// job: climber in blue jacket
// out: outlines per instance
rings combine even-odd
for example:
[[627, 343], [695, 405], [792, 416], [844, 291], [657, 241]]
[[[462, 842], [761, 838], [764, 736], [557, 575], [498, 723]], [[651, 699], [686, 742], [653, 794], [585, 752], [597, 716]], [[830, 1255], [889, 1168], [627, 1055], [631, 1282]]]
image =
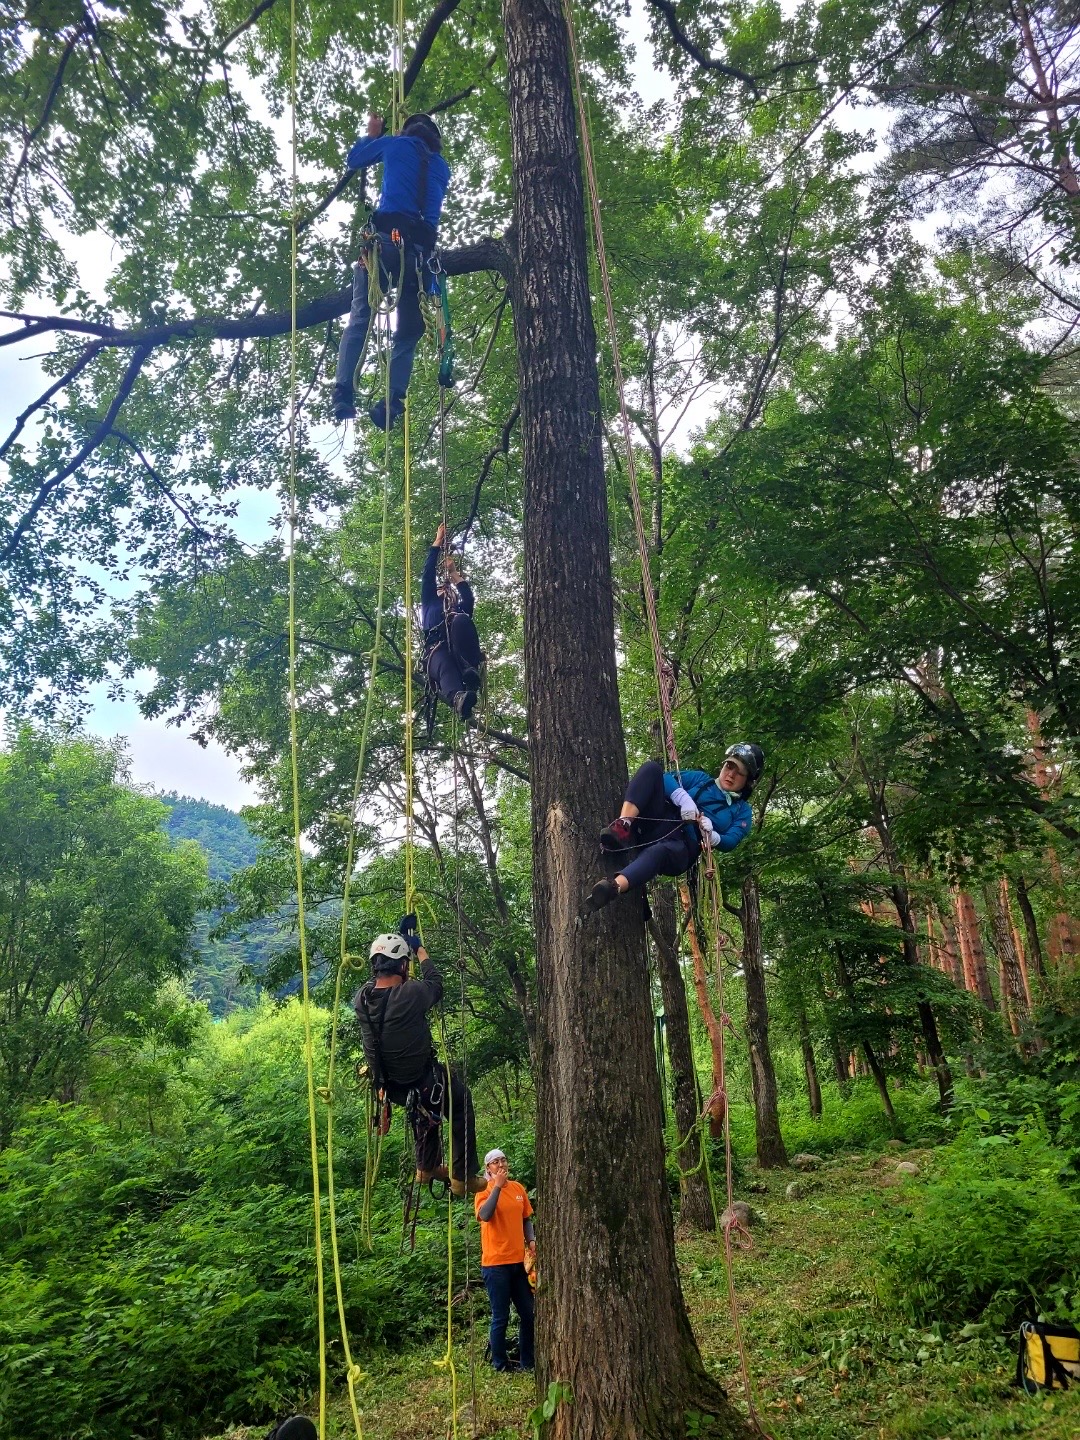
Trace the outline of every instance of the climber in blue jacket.
[[[450, 178], [450, 170], [441, 153], [442, 139], [438, 125], [425, 113], [408, 117], [398, 135], [385, 135], [383, 118], [373, 114], [368, 119], [367, 136], [354, 142], [346, 161], [351, 171], [382, 163], [383, 171], [379, 203], [373, 217], [383, 291], [400, 284], [390, 368], [390, 425], [394, 424], [403, 412], [415, 351], [425, 330], [419, 302], [422, 276], [429, 276], [428, 289], [434, 294], [434, 275], [425, 267], [437, 244], [437, 229]], [[340, 341], [333, 397], [334, 419], [340, 421], [355, 418], [354, 373], [362, 356], [371, 320], [367, 263], [373, 249], [368, 246], [354, 268], [352, 307]], [[373, 425], [381, 429], [387, 426], [386, 400], [383, 396], [368, 412]], [[395, 231], [400, 237], [400, 245], [393, 238]]]
[[664, 771], [658, 761], [645, 762], [630, 780], [620, 815], [600, 835], [600, 845], [608, 853], [628, 852], [633, 856], [621, 872], [596, 884], [588, 899], [587, 908], [596, 911], [628, 891], [642, 886], [659, 874], [675, 876], [689, 870], [701, 853], [702, 844], [719, 851], [731, 851], [750, 833], [753, 818], [748, 799], [764, 767], [764, 752], [755, 744], [739, 743], [729, 747], [717, 779], [701, 770], [683, 770], [680, 775]]

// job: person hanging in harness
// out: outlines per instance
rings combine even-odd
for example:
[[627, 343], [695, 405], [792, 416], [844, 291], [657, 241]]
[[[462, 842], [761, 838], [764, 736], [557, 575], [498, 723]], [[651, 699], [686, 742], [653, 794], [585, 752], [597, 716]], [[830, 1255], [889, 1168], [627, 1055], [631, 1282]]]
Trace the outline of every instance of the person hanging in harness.
[[368, 265], [377, 255], [382, 290], [400, 285], [396, 306], [396, 323], [390, 365], [390, 411], [388, 420], [385, 395], [368, 411], [372, 424], [381, 430], [395, 423], [403, 411], [416, 348], [425, 331], [420, 305], [420, 287], [423, 282], [430, 293], [437, 293], [437, 280], [427, 263], [436, 248], [438, 224], [450, 177], [450, 170], [441, 153], [442, 139], [438, 125], [425, 113], [408, 117], [398, 135], [386, 136], [383, 118], [373, 114], [368, 118], [367, 137], [356, 141], [348, 154], [348, 168], [355, 171], [382, 162], [383, 172], [379, 204], [371, 219], [376, 235], [354, 267], [351, 311], [340, 340], [333, 396], [333, 416], [337, 422], [355, 418], [354, 373], [362, 357], [371, 322]]
[[633, 856], [621, 872], [596, 884], [585, 905], [594, 912], [632, 889], [640, 888], [657, 875], [677, 876], [689, 870], [700, 855], [703, 843], [718, 851], [732, 851], [750, 832], [753, 818], [748, 799], [764, 768], [764, 752], [755, 744], [738, 743], [729, 747], [717, 779], [702, 770], [682, 770], [681, 775], [664, 771], [657, 761], [646, 761], [629, 781], [620, 816], [601, 832], [600, 843], [604, 852]]
[[[369, 948], [373, 977], [358, 990], [353, 1000], [365, 1056], [376, 1089], [388, 1103], [404, 1105], [413, 1131], [417, 1181], [448, 1180], [455, 1196], [481, 1192], [487, 1183], [479, 1174], [472, 1098], [458, 1070], [437, 1061], [427, 1014], [442, 1000], [443, 985], [441, 976], [420, 941], [415, 914], [403, 917], [396, 934], [379, 934]], [[448, 1115], [451, 1121], [452, 1175], [443, 1161], [441, 1122]], [[408, 978], [410, 955], [415, 954], [420, 964], [420, 978]]]
[[421, 578], [421, 621], [424, 633], [424, 664], [429, 683], [439, 696], [463, 720], [467, 720], [475, 706], [481, 683], [480, 669], [484, 659], [473, 618], [475, 602], [471, 587], [458, 568], [453, 557], [448, 558], [445, 581], [440, 585], [438, 578], [439, 556], [446, 542], [446, 524], [440, 524], [427, 556]]

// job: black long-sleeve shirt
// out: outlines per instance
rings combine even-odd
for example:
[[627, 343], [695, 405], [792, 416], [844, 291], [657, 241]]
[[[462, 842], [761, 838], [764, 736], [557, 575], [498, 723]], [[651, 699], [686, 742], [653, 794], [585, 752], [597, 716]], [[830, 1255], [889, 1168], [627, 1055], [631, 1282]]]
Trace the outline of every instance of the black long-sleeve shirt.
[[[440, 547], [431, 546], [422, 572], [421, 583], [421, 622], [425, 632], [433, 630], [442, 624], [444, 617], [444, 600], [438, 593], [437, 569]], [[471, 616], [474, 612], [475, 602], [472, 590], [468, 581], [463, 580], [456, 586], [457, 600], [449, 606], [451, 611]]]
[[405, 980], [398, 986], [377, 987], [374, 980], [365, 983], [356, 994], [353, 1002], [359, 1023], [365, 1058], [379, 1084], [385, 1087], [390, 1099], [403, 1104], [407, 1091], [425, 1077], [433, 1052], [433, 1046], [428, 1014], [441, 1000], [443, 993], [442, 977], [429, 957], [421, 963], [421, 978]]

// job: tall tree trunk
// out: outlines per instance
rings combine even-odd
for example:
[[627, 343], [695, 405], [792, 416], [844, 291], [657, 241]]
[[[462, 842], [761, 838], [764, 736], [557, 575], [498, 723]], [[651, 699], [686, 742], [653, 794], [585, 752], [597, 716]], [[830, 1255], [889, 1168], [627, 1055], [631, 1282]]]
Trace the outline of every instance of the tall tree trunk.
[[979, 998], [988, 1010], [996, 1012], [997, 1004], [990, 982], [984, 949], [973, 899], [968, 892], [958, 889], [955, 893], [957, 928], [963, 959], [967, 988]]
[[557, 0], [503, 0], [513, 167], [515, 255], [510, 282], [518, 357], [524, 478], [525, 666], [529, 720], [538, 1012], [538, 1181], [541, 1204], [558, 1226], [540, 1233], [544, 1287], [538, 1303], [538, 1360], [541, 1391], [553, 1380], [571, 1384], [574, 1403], [560, 1406], [551, 1424], [551, 1440], [607, 1440], [616, 1436], [671, 1440], [685, 1435], [687, 1409], [714, 1414], [716, 1434], [746, 1438], [751, 1432], [703, 1366], [680, 1293], [671, 1212], [665, 1192], [661, 1096], [652, 1043], [652, 1015], [641, 907], [631, 899], [582, 920], [581, 903], [597, 872], [597, 831], [616, 809], [626, 781], [626, 757], [619, 707], [596, 349], [588, 283], [582, 188], [564, 19]]
[[1010, 1028], [1014, 1036], [1019, 1036], [1028, 1013], [1021, 970], [1014, 943], [1013, 933], [1007, 901], [1007, 891], [1003, 893], [1002, 884], [988, 884], [983, 888], [987, 911], [991, 919], [993, 939], [999, 965], [1000, 993]]
[[756, 877], [751, 874], [744, 879], [740, 912], [743, 934], [743, 967], [746, 993], [747, 1035], [755, 1113], [756, 1151], [759, 1165], [764, 1169], [787, 1167], [788, 1159], [779, 1124], [777, 1088], [770, 1046], [768, 1009], [761, 935], [760, 897]]
[[822, 1098], [811, 1034], [805, 1007], [800, 998], [798, 1009], [798, 1022], [801, 1048], [807, 1087], [809, 1108], [812, 1118], [820, 1119], [822, 1114]]
[[1033, 1010], [1033, 993], [1024, 943], [1016, 922], [1011, 900], [1011, 893], [1007, 876], [1002, 875], [1000, 883], [1001, 899], [1011, 932], [1022, 977], [1025, 1001], [1028, 1014]]
[[[861, 1046], [867, 1069], [874, 1078], [887, 1119], [894, 1136], [899, 1133], [898, 1121], [888, 1088], [887, 1078], [870, 1040], [862, 1040]], [[837, 941], [834, 945], [837, 962], [838, 977], [853, 1013], [856, 1009], [856, 996], [841, 944]]]
[[932, 926], [943, 970], [960, 990], [966, 989], [963, 961], [960, 951], [955, 927], [949, 916], [935, 908], [928, 913], [928, 924]]
[[850, 1085], [850, 1055], [846, 1056], [841, 1046], [839, 1038], [830, 1028], [829, 1035], [829, 1049], [836, 1081], [842, 1095], [846, 1096]]
[[681, 1190], [680, 1223], [697, 1230], [712, 1230], [715, 1225], [707, 1178], [703, 1170], [700, 1132], [697, 1127], [699, 1112], [698, 1086], [693, 1056], [687, 996], [677, 952], [677, 920], [674, 891], [670, 884], [655, 888], [651, 898], [652, 918], [649, 928], [655, 942], [656, 960], [664, 1009], [676, 1131], [680, 1144], [677, 1154]]
[[[891, 895], [901, 929], [903, 950], [906, 963], [913, 968], [919, 967], [918, 939], [904, 869], [895, 845], [883, 787], [876, 784], [864, 765], [863, 773], [871, 803], [872, 824], [881, 844], [882, 852], [892, 880]], [[917, 1011], [928, 1058], [935, 1071], [939, 1090], [940, 1109], [944, 1112], [951, 1106], [953, 1087], [952, 1077], [940, 1038], [932, 1005], [925, 999], [917, 1000]]]
[[1031, 904], [1029, 892], [1025, 877], [1021, 875], [1017, 880], [1017, 899], [1023, 920], [1028, 943], [1028, 949], [1034, 971], [1040, 981], [1045, 980], [1046, 971], [1036, 918]]

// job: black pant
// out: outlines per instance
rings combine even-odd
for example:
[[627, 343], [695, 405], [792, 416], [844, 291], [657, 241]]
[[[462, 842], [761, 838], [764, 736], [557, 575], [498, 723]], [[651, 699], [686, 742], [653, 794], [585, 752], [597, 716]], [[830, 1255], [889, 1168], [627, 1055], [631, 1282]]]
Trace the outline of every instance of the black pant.
[[679, 812], [665, 794], [663, 768], [657, 761], [646, 761], [628, 782], [625, 799], [639, 809], [640, 817], [632, 822], [633, 845], [640, 847], [630, 853], [635, 857], [621, 870], [631, 889], [642, 886], [659, 874], [674, 876], [687, 872], [700, 852], [700, 839], [681, 820]]
[[452, 705], [455, 696], [466, 687], [462, 675], [462, 669], [478, 670], [483, 658], [478, 635], [472, 617], [461, 612], [454, 612], [447, 617], [446, 624], [449, 640], [442, 639], [429, 653], [427, 665], [431, 684], [446, 704]]
[[408, 1105], [408, 1114], [413, 1129], [416, 1169], [429, 1174], [444, 1164], [441, 1119], [449, 1115], [451, 1123], [452, 1158], [452, 1179], [461, 1180], [478, 1175], [480, 1170], [476, 1148], [474, 1115], [472, 1097], [458, 1068], [435, 1064], [417, 1088]]

